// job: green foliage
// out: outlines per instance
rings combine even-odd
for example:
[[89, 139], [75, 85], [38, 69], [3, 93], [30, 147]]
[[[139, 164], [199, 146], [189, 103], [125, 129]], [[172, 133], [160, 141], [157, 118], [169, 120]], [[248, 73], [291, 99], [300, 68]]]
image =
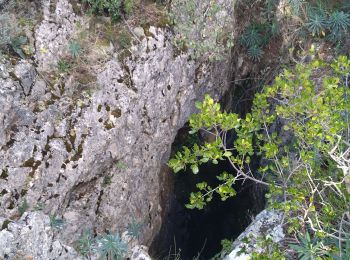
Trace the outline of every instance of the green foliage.
[[254, 45], [249, 48], [247, 52], [250, 58], [254, 61], [259, 61], [263, 55], [264, 52], [263, 51], [259, 46]]
[[82, 50], [81, 51], [81, 46], [79, 42], [75, 41], [71, 41], [68, 46], [69, 51], [73, 58], [77, 58], [80, 54]]
[[0, 50], [5, 49], [9, 47], [22, 58], [26, 58], [25, 54], [24, 53], [21, 48], [21, 46], [27, 43], [28, 41], [27, 37], [22, 35], [15, 17], [12, 16], [7, 13], [2, 13], [4, 14], [0, 14], [0, 22], [1, 26], [0, 29]]
[[118, 160], [120, 161], [118, 161], [115, 163], [115, 167], [118, 169], [123, 169], [121, 170], [126, 169], [128, 168], [128, 167], [126, 163], [122, 161]]
[[102, 15], [107, 11], [109, 15], [110, 15], [113, 22], [117, 22], [121, 19], [123, 14], [130, 14], [134, 8], [135, 6], [135, 0], [83, 0], [83, 2], [86, 2], [89, 6], [92, 13]]
[[332, 260], [337, 260], [350, 259], [350, 235], [349, 235], [346, 240], [345, 243], [339, 243], [335, 238], [334, 241], [335, 246], [336, 244], [336, 249], [333, 251], [335, 252], [329, 252], [329, 256], [330, 256]]
[[189, 48], [195, 58], [214, 60], [220, 60], [226, 51], [233, 46], [233, 37], [232, 33], [233, 17], [224, 11], [232, 12], [235, 1], [232, 0], [225, 4], [209, 0], [200, 1], [192, 0], [174, 0], [172, 3], [172, 8], [170, 16], [175, 26], [176, 38], [174, 42], [175, 46], [181, 49]]
[[263, 250], [260, 252], [252, 252], [252, 260], [284, 260], [286, 259], [286, 255], [284, 251], [280, 248], [278, 244], [274, 243], [272, 239], [268, 236], [266, 237], [258, 237], [257, 240], [257, 245]]
[[50, 218], [50, 226], [54, 228], [61, 229], [62, 229], [65, 223], [65, 221], [63, 219], [55, 217], [57, 216], [55, 215], [51, 215]]
[[70, 63], [63, 59], [59, 60], [57, 64], [57, 69], [58, 67], [59, 72], [63, 73], [67, 73], [71, 68], [71, 67]]
[[113, 176], [105, 176], [103, 179], [102, 186], [105, 187], [111, 184], [112, 182], [112, 180]]
[[129, 223], [127, 228], [128, 234], [136, 238], [139, 238], [143, 224], [140, 222], [138, 222], [133, 218], [131, 222]]
[[312, 11], [310, 12], [308, 21], [305, 24], [307, 28], [312, 34], [313, 36], [315, 35], [317, 36], [324, 35], [328, 25], [326, 16], [323, 10], [315, 10], [317, 11]]
[[262, 57], [264, 53], [263, 48], [265, 46], [268, 44], [271, 38], [277, 36], [279, 33], [279, 25], [275, 20], [270, 23], [260, 24], [252, 24], [246, 28], [239, 40], [241, 45], [247, 49], [247, 53], [250, 59], [254, 61], [259, 61]]
[[129, 50], [131, 46], [132, 42], [132, 38], [130, 34], [131, 33], [129, 33], [125, 31], [121, 31], [117, 39], [117, 41], [121, 49], [125, 50]]
[[348, 30], [350, 26], [350, 14], [346, 13], [342, 11], [334, 11], [330, 16], [328, 22], [328, 24], [330, 32], [330, 39], [333, 41], [341, 40], [348, 32]]
[[93, 252], [94, 238], [91, 232], [92, 231], [85, 231], [76, 243], [78, 252], [83, 256], [89, 259], [90, 259], [91, 256]]
[[252, 28], [248, 28], [240, 38], [240, 40], [241, 44], [248, 48], [255, 46], [257, 46], [261, 44], [261, 40], [262, 36], [259, 31], [255, 28], [251, 27]]
[[25, 59], [26, 57], [24, 53], [20, 47], [28, 42], [28, 38], [25, 36], [16, 36], [18, 37], [14, 37], [11, 41], [10, 44], [14, 52], [16, 52], [21, 58]]
[[[350, 226], [344, 227], [349, 220], [343, 221], [350, 209], [350, 196], [347, 190], [347, 178], [339, 168], [331, 152], [336, 148], [346, 154], [342, 139], [348, 140], [350, 103], [348, 99], [348, 87], [346, 79], [350, 73], [350, 60], [343, 55], [329, 64], [321, 60], [314, 60], [308, 64], [298, 64], [293, 70], [286, 70], [276, 78], [272, 86], [265, 86], [262, 92], [255, 95], [251, 112], [242, 118], [233, 113], [222, 112], [219, 104], [206, 95], [204, 101], [196, 104], [200, 112], [190, 117], [191, 134], [200, 131], [209, 131], [216, 136], [216, 141], [199, 145], [195, 144], [192, 148], [185, 147], [169, 161], [168, 165], [177, 173], [188, 166], [198, 175], [198, 166], [208, 162], [216, 163], [226, 158], [232, 166], [232, 173], [224, 173], [218, 176], [220, 183], [217, 187], [210, 187], [206, 182], [197, 183], [198, 191], [191, 193], [188, 207], [201, 209], [211, 200], [214, 193], [218, 193], [223, 200], [236, 195], [231, 185], [238, 180], [250, 180], [269, 188], [267, 196], [270, 207], [281, 211], [285, 214], [286, 228], [289, 234], [302, 237], [300, 245], [290, 247], [308, 257], [306, 249], [311, 253], [319, 253], [326, 248], [332, 251], [329, 243], [317, 239], [340, 237], [340, 241], [344, 241], [345, 237], [350, 231]], [[250, 158], [255, 154], [263, 159], [262, 166], [253, 174], [250, 170]], [[237, 139], [232, 143], [227, 143], [226, 137], [229, 130]], [[310, 235], [303, 235], [302, 230], [311, 230]]]
[[99, 255], [101, 258], [105, 258], [115, 260], [123, 260], [125, 255], [127, 251], [127, 245], [121, 238], [119, 234], [106, 234], [96, 239], [96, 251]]
[[298, 15], [300, 14], [302, 8], [306, 1], [304, 0], [288, 0], [288, 4], [291, 6], [293, 14]]
[[222, 251], [229, 253], [233, 250], [233, 241], [228, 239], [224, 239], [222, 240], [221, 241]]
[[24, 200], [20, 206], [19, 206], [18, 210], [21, 216], [29, 209], [29, 203], [28, 205], [27, 200]]
[[306, 235], [300, 237], [300, 243], [298, 244], [292, 244], [288, 246], [298, 253], [298, 259], [303, 260], [314, 260], [319, 259], [319, 257], [325, 254], [324, 250], [322, 249], [323, 245], [320, 241], [312, 240], [311, 239], [309, 233], [304, 234]]
[[220, 252], [219, 252], [210, 259], [212, 260], [217, 260], [222, 259], [222, 256], [225, 255], [229, 254], [233, 249], [233, 241], [228, 239], [223, 239], [222, 241], [221, 239], [221, 244], [222, 248]]
[[135, 5], [135, 0], [124, 0], [124, 10], [126, 14], [130, 14], [132, 11]]

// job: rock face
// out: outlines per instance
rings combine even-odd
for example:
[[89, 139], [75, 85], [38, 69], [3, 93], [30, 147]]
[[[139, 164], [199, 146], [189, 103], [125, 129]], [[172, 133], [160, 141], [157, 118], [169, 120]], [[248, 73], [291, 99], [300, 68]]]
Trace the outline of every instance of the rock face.
[[[176, 54], [171, 43], [171, 32], [151, 27], [149, 37], [144, 37], [141, 43], [133, 47], [131, 57], [120, 62], [115, 54], [108, 61], [96, 67], [97, 80], [92, 87], [77, 83], [72, 76], [60, 76], [54, 82], [43, 76], [52, 70], [74, 30], [74, 23], [79, 19], [72, 12], [72, 8], [67, 0], [59, 0], [53, 13], [49, 13], [48, 6], [44, 4], [44, 20], [37, 28], [35, 36], [37, 66], [27, 60], [19, 60], [15, 66], [4, 58], [0, 60], [0, 146], [0, 218], [18, 219], [18, 207], [25, 202], [29, 205], [28, 212], [40, 205], [46, 214], [59, 216], [65, 220], [65, 228], [57, 231], [57, 238], [70, 245], [88, 228], [98, 234], [108, 231], [122, 233], [133, 218], [142, 224], [141, 242], [148, 245], [160, 228], [162, 208], [160, 204], [162, 189], [160, 168], [168, 159], [171, 145], [178, 129], [184, 125], [189, 115], [195, 111], [194, 101], [200, 100], [206, 92], [219, 99], [228, 88], [230, 67], [228, 61], [209, 64], [196, 62], [190, 59], [188, 54]], [[33, 215], [36, 222], [42, 215]], [[39, 259], [54, 259], [55, 254], [48, 257]], [[10, 235], [4, 232], [8, 242]], [[46, 223], [46, 217], [40, 223]]]
[[254, 252], [260, 253], [264, 250], [258, 245], [263, 239], [270, 238], [273, 242], [277, 243], [284, 239], [284, 234], [282, 224], [282, 219], [283, 215], [282, 213], [265, 209], [260, 213], [256, 217], [249, 227], [235, 240], [232, 246], [233, 249], [231, 253], [224, 258], [224, 260], [247, 260], [251, 259], [251, 254]]
[[[9, 223], [7, 229], [0, 231], [0, 259], [45, 259], [49, 260], [60, 259], [77, 259], [75, 260], [83, 259], [77, 254], [73, 248], [64, 245], [58, 240], [55, 237], [54, 231], [50, 227], [50, 221], [49, 217], [40, 212], [36, 212], [28, 214], [26, 212], [17, 223]], [[3, 224], [4, 219], [0, 219], [0, 223]]]
[[[6, 219], [0, 218], [0, 225], [5, 228], [0, 231], [0, 259], [33, 259], [37, 260], [42, 259], [48, 260], [67, 259], [81, 260], [85, 259], [76, 252], [72, 247], [62, 244], [57, 238], [58, 229], [54, 228], [49, 217], [38, 210], [37, 212], [26, 213], [16, 222], [10, 222]], [[128, 251], [127, 253], [128, 259], [135, 260], [150, 260], [147, 247], [138, 245], [137, 240], [132, 238], [125, 233], [122, 238], [128, 245]], [[99, 259], [97, 255], [92, 255], [90, 259]]]

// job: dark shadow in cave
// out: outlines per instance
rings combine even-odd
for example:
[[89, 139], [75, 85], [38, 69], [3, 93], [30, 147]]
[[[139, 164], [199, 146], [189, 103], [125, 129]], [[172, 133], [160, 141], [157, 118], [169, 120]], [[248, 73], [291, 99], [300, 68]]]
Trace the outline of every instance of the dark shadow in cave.
[[[168, 173], [173, 175], [174, 188], [174, 192], [171, 198], [169, 210], [164, 218], [163, 224], [161, 230], [151, 246], [150, 251], [151, 255], [156, 259], [210, 259], [221, 250], [221, 239], [230, 239], [234, 240], [251, 222], [251, 218], [263, 209], [264, 205], [263, 192], [253, 183], [247, 180], [244, 184], [240, 183], [235, 183], [236, 196], [225, 201], [221, 201], [219, 197], [214, 195], [213, 199], [203, 210], [189, 209], [185, 207], [191, 192], [196, 191], [196, 184], [203, 181], [214, 187], [220, 182], [215, 177], [224, 171], [232, 172], [232, 168], [227, 161], [221, 161], [218, 165], [210, 164], [201, 165], [198, 175], [193, 175], [190, 169], [176, 174]], [[187, 134], [188, 128], [185, 127], [178, 135], [173, 145], [173, 151], [179, 149], [179, 144], [188, 146], [188, 141], [184, 141], [182, 135], [193, 138]], [[180, 252], [181, 258], [175, 258]], [[195, 140], [190, 140], [191, 145]]]

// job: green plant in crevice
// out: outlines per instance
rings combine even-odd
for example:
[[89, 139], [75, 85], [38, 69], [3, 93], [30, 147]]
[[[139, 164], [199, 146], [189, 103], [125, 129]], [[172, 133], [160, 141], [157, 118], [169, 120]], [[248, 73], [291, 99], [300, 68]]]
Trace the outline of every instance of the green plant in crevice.
[[133, 218], [131, 222], [128, 224], [127, 228], [128, 234], [134, 237], [135, 238], [139, 238], [143, 224], [141, 222], [137, 222], [136, 219]]
[[118, 39], [117, 37], [117, 42], [121, 49], [129, 51], [130, 48], [132, 44], [132, 38], [130, 34], [126, 31], [122, 30], [119, 34]]
[[78, 240], [76, 243], [76, 246], [79, 253], [83, 256], [88, 259], [91, 259], [91, 257], [93, 253], [93, 248], [95, 241], [91, 231], [90, 230], [86, 230]]
[[263, 55], [264, 53], [264, 52], [261, 48], [261, 47], [254, 45], [255, 46], [251, 46], [247, 51], [248, 54], [250, 58], [254, 61], [259, 61]]
[[287, 1], [291, 8], [294, 15], [299, 15], [303, 7], [303, 6], [306, 2], [306, 0], [289, 0]]
[[66, 222], [62, 219], [55, 216], [57, 215], [51, 215], [50, 218], [50, 226], [57, 229], [62, 229], [65, 223]]
[[73, 58], [77, 58], [80, 54], [82, 50], [81, 47], [80, 43], [76, 41], [71, 41], [70, 43], [69, 41], [68, 49]]
[[115, 234], [106, 234], [96, 239], [96, 247], [95, 249], [98, 254], [102, 259], [104, 258], [116, 260], [123, 260], [126, 254], [128, 245], [123, 241], [118, 233]]
[[135, 4], [135, 0], [124, 0], [124, 10], [126, 14], [131, 14], [131, 13], [134, 8]]
[[261, 38], [262, 36], [259, 31], [255, 28], [251, 27], [246, 30], [240, 38], [240, 43], [244, 46], [248, 48], [253, 47], [251, 46], [256, 46], [261, 44]]
[[337, 260], [350, 259], [350, 232], [345, 242], [341, 242], [335, 238], [332, 241], [335, 246], [335, 251], [328, 254], [331, 259], [333, 260]]
[[18, 210], [21, 216], [29, 209], [29, 205], [26, 199], [24, 199], [24, 200], [19, 207]]
[[247, 27], [239, 39], [240, 44], [247, 49], [247, 53], [250, 59], [254, 61], [259, 61], [262, 57], [264, 53], [263, 47], [267, 45], [272, 37], [276, 37], [279, 33], [279, 27], [277, 21], [273, 21], [270, 23], [261, 24], [257, 23], [254, 23]]
[[11, 40], [10, 46], [12, 47], [13, 51], [17, 53], [23, 60], [24, 58], [25, 60], [26, 56], [21, 48], [21, 46], [27, 43], [28, 42], [28, 38], [25, 36], [21, 36], [23, 35], [15, 37]]
[[113, 176], [105, 176], [103, 179], [102, 186], [105, 187], [111, 184], [112, 182], [112, 180]]
[[128, 165], [124, 162], [120, 160], [119, 160], [115, 163], [115, 167], [118, 169], [123, 169], [121, 170], [126, 169], [128, 168]]
[[70, 63], [63, 59], [60, 59], [57, 64], [57, 68], [59, 71], [59, 72], [63, 73], [67, 73], [71, 68], [71, 67]]

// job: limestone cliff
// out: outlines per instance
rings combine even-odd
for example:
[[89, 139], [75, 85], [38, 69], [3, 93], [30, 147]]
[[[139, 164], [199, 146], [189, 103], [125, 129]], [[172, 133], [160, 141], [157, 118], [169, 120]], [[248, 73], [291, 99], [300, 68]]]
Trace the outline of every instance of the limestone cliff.
[[[59, 76], [52, 80], [50, 76], [58, 74], [56, 67], [60, 57], [67, 51], [67, 45], [81, 24], [88, 27], [88, 18], [77, 16], [68, 0], [60, 0], [53, 6], [50, 1], [42, 1], [42, 18], [31, 36], [35, 47], [34, 60], [17, 59], [12, 61], [4, 55], [0, 61], [0, 150], [0, 217], [15, 222], [19, 219], [18, 209], [24, 202], [29, 205], [28, 212], [41, 208], [46, 215], [55, 216], [64, 220], [64, 228], [55, 231], [55, 238], [44, 243], [62, 243], [72, 245], [87, 228], [98, 234], [106, 231], [122, 233], [133, 218], [143, 224], [140, 242], [148, 246], [160, 228], [162, 208], [159, 197], [166, 183], [161, 183], [160, 168], [168, 159], [171, 145], [178, 129], [183, 126], [190, 114], [194, 112], [194, 102], [201, 99], [206, 92], [219, 99], [228, 88], [230, 68], [229, 58], [220, 62], [200, 63], [190, 59], [189, 54], [176, 52], [171, 42], [172, 34], [169, 30], [150, 27], [148, 33], [132, 46], [130, 56], [122, 61], [114, 49], [107, 46], [103, 61], [97, 61], [90, 74], [97, 75], [91, 84], [82, 84], [73, 76]], [[34, 248], [41, 246], [34, 241], [33, 247], [26, 247], [25, 255], [35, 254]], [[11, 232], [4, 228], [0, 233]], [[83, 79], [90, 76], [82, 74]]]

